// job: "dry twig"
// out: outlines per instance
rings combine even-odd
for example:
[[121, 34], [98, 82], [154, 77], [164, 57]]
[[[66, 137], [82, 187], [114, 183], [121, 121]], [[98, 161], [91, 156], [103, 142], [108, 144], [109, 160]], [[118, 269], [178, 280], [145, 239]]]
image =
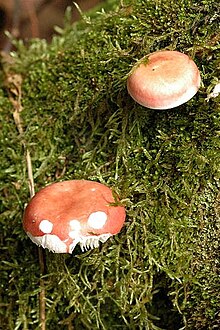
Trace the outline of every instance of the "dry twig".
[[[22, 95], [21, 91], [22, 79], [21, 75], [13, 73], [8, 70], [5, 70], [6, 83], [6, 87], [9, 95], [9, 99], [13, 106], [13, 116], [15, 124], [20, 135], [25, 154], [28, 176], [28, 181], [29, 185], [30, 197], [34, 197], [35, 193], [33, 174], [31, 156], [24, 137], [24, 131], [22, 123], [22, 120], [20, 115], [22, 111], [21, 97]], [[45, 273], [45, 263], [44, 252], [42, 248], [38, 248], [39, 263], [40, 269], [40, 287], [39, 302], [40, 308], [39, 312], [40, 316], [41, 330], [46, 330], [46, 324], [45, 301], [45, 287], [44, 280], [42, 277]], [[3, 55], [6, 62], [11, 60], [8, 55]]]

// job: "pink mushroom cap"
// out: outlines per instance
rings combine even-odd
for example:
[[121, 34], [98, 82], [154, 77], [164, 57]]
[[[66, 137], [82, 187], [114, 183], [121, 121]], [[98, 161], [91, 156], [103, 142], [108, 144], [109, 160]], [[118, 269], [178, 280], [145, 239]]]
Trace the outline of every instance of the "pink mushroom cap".
[[158, 109], [160, 110], [174, 108], [190, 100], [197, 92], [201, 82], [200, 73], [194, 61], [189, 56], [177, 51], [170, 51], [166, 50], [164, 51], [158, 51], [151, 54], [142, 59], [138, 65], [133, 68], [127, 80], [127, 86], [128, 92], [135, 101], [144, 106], [153, 109]]
[[40, 190], [31, 200], [25, 210], [23, 218], [23, 228], [34, 243], [57, 253], [72, 253], [76, 245], [79, 243], [82, 250], [98, 247], [100, 241], [104, 242], [111, 236], [120, 232], [125, 220], [125, 207], [117, 205], [119, 201], [115, 199], [110, 188], [102, 184], [96, 182], [85, 180], [70, 180], [51, 184]]

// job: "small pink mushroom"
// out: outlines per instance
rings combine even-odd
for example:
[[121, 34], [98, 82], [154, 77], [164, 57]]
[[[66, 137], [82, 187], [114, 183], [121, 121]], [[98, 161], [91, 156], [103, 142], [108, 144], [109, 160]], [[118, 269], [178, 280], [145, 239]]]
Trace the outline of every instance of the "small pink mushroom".
[[102, 184], [96, 182], [85, 180], [72, 180], [52, 184], [40, 190], [31, 200], [25, 210], [23, 218], [23, 228], [32, 241], [38, 245], [57, 253], [72, 253], [75, 247], [78, 243], [83, 251], [92, 248], [98, 247], [100, 242], [104, 242], [110, 237], [118, 233], [121, 229], [125, 220], [125, 208], [122, 206], [118, 206], [110, 188]]
[[141, 60], [139, 65], [135, 66], [127, 80], [127, 86], [128, 92], [136, 102], [146, 107], [153, 109], [158, 109], [160, 110], [174, 108], [190, 100], [198, 91], [201, 81], [199, 70], [193, 60], [183, 53], [176, 51], [170, 51], [166, 50], [164, 51], [160, 51], [150, 54]]

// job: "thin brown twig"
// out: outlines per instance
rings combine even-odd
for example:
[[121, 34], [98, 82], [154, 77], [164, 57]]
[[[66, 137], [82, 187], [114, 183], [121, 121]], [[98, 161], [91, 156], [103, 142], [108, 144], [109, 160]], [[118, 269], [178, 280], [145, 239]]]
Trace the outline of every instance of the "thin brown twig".
[[30, 193], [30, 197], [33, 197], [35, 195], [34, 180], [33, 176], [32, 163], [30, 154], [29, 149], [26, 149], [26, 161], [28, 174], [29, 188]]
[[[30, 197], [33, 197], [35, 194], [34, 182], [31, 157], [29, 149], [28, 149], [26, 141], [24, 137], [24, 131], [20, 114], [22, 112], [21, 95], [22, 97], [21, 89], [22, 79], [21, 75], [15, 74], [6, 70], [5, 69], [6, 82], [6, 86], [8, 91], [9, 97], [14, 109], [13, 114], [14, 121], [20, 136], [21, 136], [21, 142], [24, 149], [27, 168]], [[39, 301], [40, 309], [39, 307], [40, 324], [41, 330], [46, 330], [46, 307], [45, 300], [46, 294], [45, 285], [43, 277], [45, 274], [45, 261], [44, 252], [42, 248], [38, 248], [38, 253], [40, 272], [40, 288]], [[7, 61], [7, 56], [3, 59]]]
[[40, 269], [41, 274], [40, 279], [40, 285], [39, 302], [40, 304], [39, 308], [40, 318], [40, 322], [41, 330], [46, 330], [46, 306], [45, 301], [46, 293], [44, 280], [42, 277], [45, 273], [45, 255], [43, 252], [42, 248], [38, 247], [38, 254]]

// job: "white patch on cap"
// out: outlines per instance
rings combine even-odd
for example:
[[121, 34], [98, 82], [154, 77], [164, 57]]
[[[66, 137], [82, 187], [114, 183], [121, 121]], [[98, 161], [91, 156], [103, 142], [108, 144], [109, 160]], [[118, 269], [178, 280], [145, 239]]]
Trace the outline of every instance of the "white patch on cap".
[[96, 211], [98, 212], [91, 213], [88, 219], [88, 225], [93, 228], [96, 229], [101, 229], [105, 224], [107, 220], [107, 215], [106, 213], [101, 211]]
[[53, 252], [58, 253], [67, 253], [67, 248], [66, 244], [62, 241], [61, 241], [59, 237], [55, 235], [47, 234], [43, 236], [39, 236], [35, 237], [28, 232], [27, 233], [27, 234], [32, 241], [39, 246], [41, 246], [44, 248], [46, 248]]
[[79, 235], [79, 233], [81, 229], [81, 225], [79, 221], [77, 220], [71, 220], [69, 223], [72, 230], [69, 233], [69, 237], [71, 237], [73, 239], [77, 238]]
[[72, 230], [79, 231], [81, 229], [81, 225], [79, 221], [77, 220], [71, 220], [69, 223]]
[[53, 223], [48, 220], [42, 220], [39, 225], [39, 229], [44, 233], [46, 234], [47, 233], [51, 233], [53, 228]]

